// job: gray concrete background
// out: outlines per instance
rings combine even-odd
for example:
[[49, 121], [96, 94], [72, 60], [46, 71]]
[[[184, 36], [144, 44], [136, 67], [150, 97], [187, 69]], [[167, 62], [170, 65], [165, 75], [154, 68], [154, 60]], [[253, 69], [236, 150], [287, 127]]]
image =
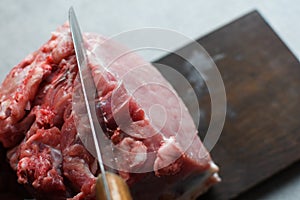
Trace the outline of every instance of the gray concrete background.
[[[171, 29], [179, 32], [191, 38], [196, 39], [237, 18], [256, 8], [264, 17], [298, 58], [300, 58], [300, 42], [299, 38], [300, 28], [300, 0], [294, 0], [205, 0], [192, 0], [188, 1], [172, 0], [142, 0], [120, 1], [113, 0], [109, 1], [100, 0], [96, 1], [88, 0], [53, 0], [49, 1], [41, 0], [0, 0], [0, 81], [2, 81], [11, 68], [20, 61], [28, 54], [36, 49], [49, 39], [51, 31], [67, 20], [67, 12], [70, 5], [74, 6], [81, 24], [83, 30], [86, 31], [100, 33], [107, 36], [111, 36], [127, 30], [144, 27], [159, 27]], [[288, 171], [276, 176], [243, 196], [246, 199], [278, 200], [287, 199], [296, 200], [300, 199], [300, 176], [298, 164]], [[146, 59], [151, 60], [161, 57], [165, 52], [153, 52], [146, 55]], [[180, 41], [172, 46], [174, 50], [183, 45]]]

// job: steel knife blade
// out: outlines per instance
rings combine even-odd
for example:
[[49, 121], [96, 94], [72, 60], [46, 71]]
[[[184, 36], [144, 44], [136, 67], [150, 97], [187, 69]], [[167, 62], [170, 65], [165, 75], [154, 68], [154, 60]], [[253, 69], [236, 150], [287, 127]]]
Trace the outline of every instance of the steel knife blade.
[[[98, 162], [100, 168], [101, 174], [106, 174], [102, 156], [101, 151], [101, 136], [103, 137], [104, 133], [97, 119], [97, 115], [95, 107], [95, 101], [96, 87], [92, 75], [92, 73], [88, 66], [88, 59], [86, 50], [84, 46], [84, 42], [83, 38], [75, 12], [73, 7], [70, 7], [69, 12], [69, 20], [71, 33], [75, 51], [78, 67], [78, 72], [82, 88], [84, 102], [86, 107], [89, 124], [95, 147]], [[111, 192], [109, 188], [108, 181], [105, 175], [101, 176], [106, 197], [107, 200], [111, 200]]]

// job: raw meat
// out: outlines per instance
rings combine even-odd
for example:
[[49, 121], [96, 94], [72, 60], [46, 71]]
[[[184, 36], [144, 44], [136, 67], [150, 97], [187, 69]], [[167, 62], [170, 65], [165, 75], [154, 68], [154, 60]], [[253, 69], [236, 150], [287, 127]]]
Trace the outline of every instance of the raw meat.
[[[111, 140], [116, 163], [116, 170], [129, 184], [134, 199], [172, 199], [180, 197], [194, 199], [219, 180], [217, 175], [218, 169], [198, 137], [196, 128], [187, 109], [172, 87], [155, 68], [132, 52], [128, 53], [124, 56], [117, 57], [128, 50], [124, 47], [95, 34], [84, 34], [85, 40], [88, 52], [89, 62], [97, 88], [96, 108], [99, 112], [99, 122], [105, 130], [106, 136]], [[77, 85], [76, 78], [78, 69], [68, 24], [65, 24], [52, 33], [52, 38], [37, 51], [26, 58], [19, 64], [13, 68], [2, 84], [0, 90], [0, 140], [5, 148], [9, 149], [7, 156], [11, 167], [16, 172], [19, 183], [24, 185], [29, 192], [37, 199], [95, 199], [95, 178], [99, 172], [97, 161], [94, 157], [93, 147], [77, 132], [84, 123], [84, 118], [79, 118], [74, 108], [77, 102], [72, 102], [72, 96]], [[110, 167], [110, 158], [104, 154], [105, 163]]]

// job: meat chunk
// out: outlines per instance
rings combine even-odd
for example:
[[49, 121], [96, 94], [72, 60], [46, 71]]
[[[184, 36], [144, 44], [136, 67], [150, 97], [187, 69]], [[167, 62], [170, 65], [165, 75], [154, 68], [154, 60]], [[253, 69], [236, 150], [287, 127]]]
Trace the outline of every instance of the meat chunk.
[[[94, 187], [97, 168], [95, 160], [86, 150], [78, 138], [76, 128], [73, 123], [72, 110], [72, 97], [75, 79], [77, 75], [77, 65], [68, 25], [64, 25], [54, 32], [50, 40], [31, 56], [20, 64], [15, 67], [6, 78], [0, 91], [2, 95], [1, 105], [7, 105], [2, 107], [2, 112], [9, 115], [0, 120], [4, 127], [9, 127], [1, 130], [0, 141], [7, 147], [13, 147], [7, 154], [11, 167], [15, 170], [18, 177], [18, 182], [24, 185], [33, 195], [36, 199], [64, 199], [69, 198], [80, 199], [95, 199], [95, 194]], [[41, 70], [36, 72], [39, 68], [48, 69], [47, 73]], [[8, 89], [10, 81], [13, 88]], [[24, 70], [24, 66], [28, 66], [28, 70]], [[14, 84], [16, 80], [20, 80], [18, 84]], [[8, 92], [14, 94], [9, 97]], [[12, 115], [17, 112], [20, 114]]]
[[[217, 174], [218, 169], [211, 159], [209, 154], [201, 142], [197, 134], [197, 130], [189, 113], [186, 107], [171, 85], [163, 77], [158, 70], [131, 51], [115, 42], [93, 34], [86, 34], [87, 46], [90, 64], [93, 74], [94, 80], [97, 85], [99, 99], [98, 104], [104, 116], [105, 127], [110, 130], [112, 140], [117, 142], [115, 149], [117, 157], [126, 157], [126, 167], [121, 161], [118, 169], [123, 177], [129, 184], [134, 195], [146, 194], [142, 198], [157, 199], [165, 195], [177, 198], [185, 195], [196, 196], [203, 192], [210, 185], [219, 181]], [[178, 185], [178, 180], [185, 181], [194, 179], [200, 186], [192, 189], [192, 187], [184, 189]], [[149, 187], [156, 188], [154, 192], [149, 192]], [[122, 148], [125, 142], [128, 148], [127, 151]], [[132, 152], [134, 148], [138, 149], [138, 153]], [[143, 181], [140, 181], [140, 177], [143, 177]], [[144, 184], [150, 186], [145, 188]], [[119, 155], [120, 151], [124, 153]]]
[[[95, 104], [99, 122], [102, 126], [107, 137], [112, 143], [114, 159], [104, 154], [104, 160], [107, 167], [113, 167], [129, 184], [134, 199], [195, 198], [219, 180], [217, 173], [218, 169], [211, 159], [209, 154], [199, 139], [195, 125], [186, 107], [173, 88], [153, 66], [122, 46], [95, 34], [85, 34], [84, 38], [88, 52], [89, 64], [97, 89]], [[51, 39], [38, 50], [12, 69], [0, 87], [0, 141], [5, 148], [9, 148], [7, 155], [11, 168], [16, 172], [18, 182], [23, 185], [36, 199], [95, 199], [95, 180], [99, 171], [91, 141], [90, 136], [80, 134], [86, 124], [85, 117], [78, 117], [81, 109], [74, 99], [74, 92], [78, 85], [76, 81], [77, 71], [77, 64], [68, 23], [57, 29], [52, 35]], [[188, 185], [193, 182], [193, 186]]]

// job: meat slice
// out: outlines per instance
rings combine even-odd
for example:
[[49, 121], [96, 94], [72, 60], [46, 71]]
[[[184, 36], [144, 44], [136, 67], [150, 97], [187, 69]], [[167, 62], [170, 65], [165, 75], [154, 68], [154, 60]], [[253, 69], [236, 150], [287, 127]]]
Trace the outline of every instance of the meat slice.
[[[98, 91], [98, 107], [103, 111], [105, 126], [109, 131], [109, 136], [115, 144], [115, 155], [119, 160], [118, 170], [123, 177], [130, 185], [133, 194], [137, 197], [142, 194], [141, 199], [157, 199], [167, 195], [173, 198], [186, 197], [195, 197], [202, 193], [211, 185], [219, 181], [217, 174], [218, 168], [212, 161], [209, 154], [201, 142], [197, 134], [197, 130], [186, 107], [171, 85], [167, 82], [157, 69], [126, 48], [115, 42], [93, 34], [86, 34], [86, 40], [90, 65]], [[196, 183], [196, 187], [183, 187], [177, 180]], [[153, 191], [149, 193], [149, 187], [152, 187]], [[107, 161], [109, 166], [109, 157]]]
[[[186, 107], [173, 88], [154, 67], [124, 47], [96, 34], [85, 34], [84, 38], [88, 52], [89, 64], [97, 89], [97, 97], [95, 103], [99, 122], [102, 126], [107, 138], [112, 143], [114, 159], [104, 154], [104, 160], [107, 167], [113, 167], [129, 184], [134, 199], [173, 199], [177, 198], [194, 199], [219, 180], [217, 175], [218, 169], [197, 135], [197, 131], [192, 119]], [[82, 109], [74, 96], [78, 84], [76, 80], [77, 72], [77, 64], [68, 24], [65, 24], [52, 33], [51, 39], [38, 50], [12, 69], [0, 87], [0, 141], [8, 150], [7, 157], [11, 167], [16, 173], [18, 181], [37, 199], [95, 199], [95, 182], [99, 170], [90, 136], [82, 134], [82, 130], [86, 129], [85, 117], [77, 117], [82, 115]]]

